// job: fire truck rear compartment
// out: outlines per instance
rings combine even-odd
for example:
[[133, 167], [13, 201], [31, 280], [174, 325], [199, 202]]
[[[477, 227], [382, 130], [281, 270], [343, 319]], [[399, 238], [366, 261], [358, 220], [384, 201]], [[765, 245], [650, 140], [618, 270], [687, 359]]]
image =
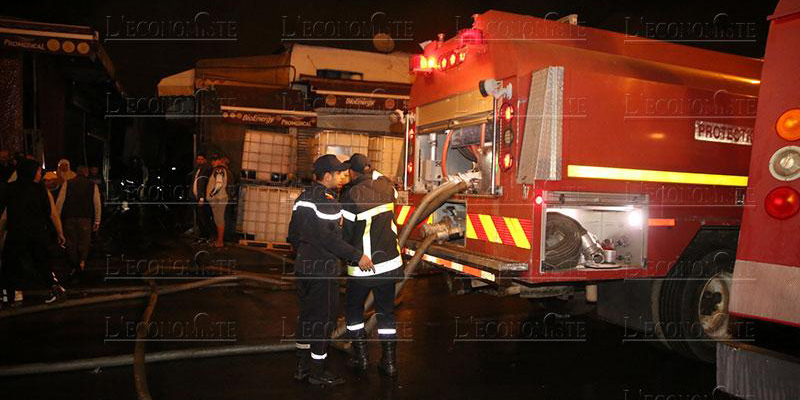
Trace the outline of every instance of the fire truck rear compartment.
[[[468, 127], [441, 130], [419, 135], [416, 144], [418, 165], [420, 166], [415, 180], [415, 191], [427, 191], [439, 185], [445, 181], [442, 164], [445, 164], [446, 175], [455, 175], [472, 171], [479, 170], [485, 158], [489, 158], [491, 153], [490, 149], [481, 150], [479, 147], [481, 124]], [[491, 131], [491, 127], [486, 128], [484, 123], [483, 127], [487, 141]], [[481, 180], [485, 179], [482, 175]]]
[[576, 269], [585, 269], [642, 268], [646, 265], [647, 201], [645, 196], [596, 193], [553, 192], [548, 194], [544, 209], [545, 217], [543, 239], [540, 253], [544, 255], [541, 267], [542, 273]]

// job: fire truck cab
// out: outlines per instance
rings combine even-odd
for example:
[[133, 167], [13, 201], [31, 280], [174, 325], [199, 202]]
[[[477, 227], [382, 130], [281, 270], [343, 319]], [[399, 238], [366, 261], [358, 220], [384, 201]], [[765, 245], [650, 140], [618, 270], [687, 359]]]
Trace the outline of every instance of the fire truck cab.
[[568, 21], [549, 20], [495, 11], [474, 16], [473, 24], [446, 41], [443, 35], [424, 44], [424, 53], [410, 57], [410, 68], [415, 75], [407, 118], [404, 190], [396, 210], [397, 224], [402, 226], [430, 192], [450, 181], [468, 181], [467, 189], [449, 198], [413, 231], [404, 251], [412, 255], [427, 232], [446, 229], [448, 236], [428, 248], [422, 260], [453, 273], [452, 283], [462, 292], [477, 291], [562, 302], [584, 295], [597, 305], [601, 318], [651, 334], [681, 353], [711, 361], [714, 356], [714, 344], [682, 340], [690, 336], [717, 338], [726, 336], [728, 293], [747, 179], [761, 61], [577, 25]]

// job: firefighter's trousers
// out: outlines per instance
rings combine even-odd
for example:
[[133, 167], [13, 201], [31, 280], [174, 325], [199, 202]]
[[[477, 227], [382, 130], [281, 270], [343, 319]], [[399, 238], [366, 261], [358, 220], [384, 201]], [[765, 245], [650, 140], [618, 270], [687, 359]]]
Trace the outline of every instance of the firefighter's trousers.
[[359, 334], [364, 328], [364, 311], [365, 301], [370, 291], [373, 292], [375, 308], [377, 316], [378, 336], [380, 340], [392, 340], [396, 338], [396, 326], [394, 316], [395, 290], [396, 279], [382, 279], [379, 285], [366, 281], [370, 278], [351, 278], [347, 281], [345, 316], [347, 324], [347, 330], [352, 334]]
[[326, 358], [331, 335], [335, 327], [338, 310], [338, 284], [337, 277], [325, 276], [299, 276], [296, 282], [297, 293], [299, 302], [299, 313], [297, 329], [297, 347], [303, 349], [310, 349], [312, 359], [321, 360]]

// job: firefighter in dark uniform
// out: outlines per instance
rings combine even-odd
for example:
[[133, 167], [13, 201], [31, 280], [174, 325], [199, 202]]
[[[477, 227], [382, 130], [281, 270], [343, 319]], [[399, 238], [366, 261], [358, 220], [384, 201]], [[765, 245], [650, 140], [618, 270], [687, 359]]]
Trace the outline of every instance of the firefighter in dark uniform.
[[297, 351], [298, 361], [295, 379], [300, 380], [308, 379], [311, 384], [334, 385], [344, 383], [342, 379], [325, 369], [327, 350], [338, 312], [338, 284], [337, 279], [340, 275], [340, 259], [360, 265], [364, 268], [371, 268], [372, 263], [368, 256], [343, 240], [340, 227], [342, 211], [334, 191], [342, 180], [342, 174], [349, 168], [333, 155], [323, 155], [317, 159], [314, 165], [315, 182], [298, 197], [294, 204], [287, 240], [296, 249], [297, 255], [294, 265], [299, 306]]
[[364, 313], [365, 301], [371, 290], [374, 296], [378, 330], [378, 336], [382, 349], [382, 356], [378, 366], [379, 370], [387, 375], [392, 376], [396, 374], [396, 327], [394, 317], [395, 285], [398, 280], [403, 278], [403, 262], [398, 244], [397, 227], [394, 221], [394, 204], [397, 194], [391, 181], [377, 171], [371, 170], [367, 158], [362, 154], [353, 154], [349, 162], [351, 180], [343, 189], [340, 200], [343, 207], [343, 231], [345, 240], [370, 257], [374, 265], [370, 268], [364, 268], [352, 264], [348, 266], [348, 281], [347, 285], [345, 314], [348, 332], [352, 341], [353, 353], [347, 364], [353, 368], [363, 371], [367, 369], [367, 357]]

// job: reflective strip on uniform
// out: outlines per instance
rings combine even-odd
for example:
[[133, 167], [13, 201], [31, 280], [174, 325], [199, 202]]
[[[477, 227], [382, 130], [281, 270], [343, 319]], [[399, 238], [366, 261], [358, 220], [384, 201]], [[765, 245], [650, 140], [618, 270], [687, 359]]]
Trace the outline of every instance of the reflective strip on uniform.
[[364, 329], [365, 325], [363, 322], [361, 323], [360, 323], [352, 325], [348, 325], [346, 326], [347, 330], [352, 331], [356, 331], [362, 329]]
[[371, 239], [371, 233], [370, 235], [371, 230], [372, 218], [367, 218], [362, 238], [362, 249], [364, 254], [371, 258], [372, 258]]
[[360, 213], [355, 216], [355, 220], [365, 220], [366, 222], [362, 238], [362, 245], [363, 253], [372, 258], [371, 237], [371, 230], [372, 218], [377, 215], [387, 212], [393, 212], [394, 208], [394, 203], [386, 203]]
[[305, 207], [313, 209], [317, 216], [322, 219], [329, 220], [338, 220], [342, 215], [341, 211], [334, 214], [330, 214], [324, 213], [318, 210], [315, 204], [310, 202], [304, 201], [297, 201], [293, 207], [293, 211], [297, 210], [298, 207]]
[[317, 360], [323, 360], [327, 357], [327, 353], [320, 355], [318, 355], [312, 352], [311, 355], [312, 359]]
[[402, 256], [399, 255], [393, 259], [386, 261], [380, 263], [374, 264], [374, 268], [375, 272], [369, 271], [363, 271], [357, 266], [348, 266], [348, 275], [357, 277], [372, 276], [377, 274], [381, 274], [398, 268], [403, 265]]
[[296, 343], [296, 348], [299, 349], [306, 349], [304, 350], [310, 349], [311, 345], [310, 344]]
[[394, 203], [387, 203], [380, 205], [367, 210], [355, 215], [355, 220], [366, 220], [375, 216], [382, 213], [394, 210]]
[[356, 215], [346, 210], [341, 210], [343, 218], [349, 221], [355, 221], [356, 217]]
[[381, 335], [391, 335], [396, 334], [396, 329], [378, 329], [378, 334]]

